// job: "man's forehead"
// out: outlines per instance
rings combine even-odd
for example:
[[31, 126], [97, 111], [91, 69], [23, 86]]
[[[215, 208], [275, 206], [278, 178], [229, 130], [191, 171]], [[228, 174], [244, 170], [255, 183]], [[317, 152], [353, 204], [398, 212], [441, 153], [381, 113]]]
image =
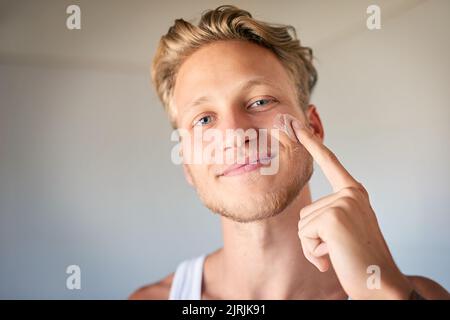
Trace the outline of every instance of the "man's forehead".
[[220, 41], [214, 45], [210, 44], [197, 50], [183, 62], [178, 71], [175, 84], [175, 95], [183, 95], [187, 90], [188, 96], [194, 91], [216, 86], [224, 86], [230, 83], [247, 81], [249, 78], [262, 77], [260, 78], [274, 79], [275, 83], [280, 81], [286, 74], [283, 66], [274, 53], [268, 49], [252, 43], [243, 41]]

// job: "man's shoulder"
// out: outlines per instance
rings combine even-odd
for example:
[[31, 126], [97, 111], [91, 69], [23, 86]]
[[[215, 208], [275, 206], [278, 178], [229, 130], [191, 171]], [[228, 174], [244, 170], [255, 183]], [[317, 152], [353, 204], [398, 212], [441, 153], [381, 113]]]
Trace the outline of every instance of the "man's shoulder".
[[147, 285], [142, 287], [138, 289], [129, 296], [129, 300], [167, 300], [169, 297], [170, 289], [173, 281], [174, 273], [171, 273], [166, 277], [156, 283]]
[[436, 282], [428, 278], [421, 276], [409, 275], [407, 277], [410, 282], [413, 286], [416, 291], [420, 294], [427, 299], [442, 299], [446, 300], [450, 299], [450, 295], [448, 291], [443, 287]]

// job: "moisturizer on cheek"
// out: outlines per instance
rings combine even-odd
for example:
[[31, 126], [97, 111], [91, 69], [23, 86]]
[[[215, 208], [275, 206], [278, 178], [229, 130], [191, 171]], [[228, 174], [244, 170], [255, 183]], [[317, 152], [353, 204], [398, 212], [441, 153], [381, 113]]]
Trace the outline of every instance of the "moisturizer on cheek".
[[273, 128], [278, 129], [282, 132], [283, 132], [292, 140], [297, 142], [297, 139], [291, 125], [292, 120], [296, 120], [296, 118], [288, 114], [277, 114], [274, 120], [273, 124]]

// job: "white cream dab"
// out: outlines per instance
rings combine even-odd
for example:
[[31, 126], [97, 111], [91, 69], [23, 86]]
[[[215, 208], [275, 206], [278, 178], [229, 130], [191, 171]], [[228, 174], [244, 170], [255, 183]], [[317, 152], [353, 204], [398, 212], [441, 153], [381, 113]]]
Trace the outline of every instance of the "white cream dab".
[[296, 120], [296, 118], [288, 114], [277, 114], [275, 118], [274, 119], [273, 127], [282, 131], [293, 141], [297, 141], [297, 139], [291, 125], [292, 120]]

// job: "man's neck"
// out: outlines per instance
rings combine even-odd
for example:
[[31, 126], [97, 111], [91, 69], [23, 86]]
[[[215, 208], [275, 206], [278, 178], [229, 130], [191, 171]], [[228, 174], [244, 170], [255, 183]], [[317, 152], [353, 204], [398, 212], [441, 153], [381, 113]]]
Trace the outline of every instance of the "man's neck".
[[205, 266], [205, 272], [206, 294], [210, 294], [211, 298], [248, 299], [296, 299], [337, 298], [333, 295], [345, 297], [333, 270], [324, 273], [320, 272], [304, 257], [298, 235], [298, 229], [299, 213], [301, 208], [311, 203], [311, 195], [307, 184], [295, 200], [282, 212], [276, 216], [253, 223], [238, 223], [222, 216], [222, 224], [224, 243], [224, 247], [208, 257]]

